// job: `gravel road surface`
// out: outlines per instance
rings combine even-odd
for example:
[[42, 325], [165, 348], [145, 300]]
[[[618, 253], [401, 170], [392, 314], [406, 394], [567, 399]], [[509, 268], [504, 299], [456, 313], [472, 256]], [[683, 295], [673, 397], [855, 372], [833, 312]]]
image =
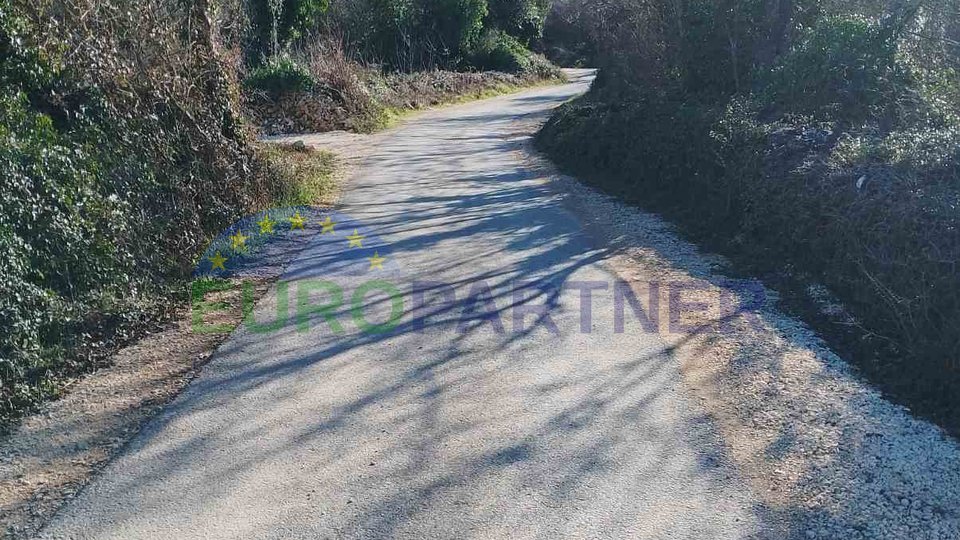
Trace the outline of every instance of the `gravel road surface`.
[[[590, 74], [577, 71], [575, 82], [427, 112], [376, 138], [376, 145], [358, 168], [333, 219], [333, 230], [321, 235], [291, 264], [283, 281], [254, 311], [262, 327], [244, 326], [222, 346], [201, 376], [44, 530], [44, 537], [99, 538], [545, 538], [549, 537], [740, 538], [755, 534], [754, 501], [725, 461], [711, 426], [686, 399], [677, 370], [658, 335], [643, 326], [626, 294], [622, 334], [615, 327], [615, 276], [605, 267], [605, 253], [551, 191], [516, 159], [514, 152], [530, 132], [515, 132], [518, 119], [538, 115], [587, 89]], [[275, 329], [263, 328], [285, 302], [291, 316]], [[406, 313], [389, 329], [391, 310], [399, 299]], [[590, 310], [584, 310], [583, 291], [592, 291]], [[355, 302], [356, 290], [370, 283], [367, 294]], [[387, 260], [374, 267], [369, 260], [376, 254]], [[347, 236], [365, 237], [351, 247]], [[313, 306], [329, 306], [299, 318]], [[334, 306], [337, 287], [344, 303]]]
[[[571, 83], [426, 112], [389, 131], [369, 136], [335, 133], [296, 138], [346, 156], [351, 172], [343, 199], [300, 254], [286, 267], [283, 277], [189, 387], [43, 530], [43, 538], [660, 538], [680, 539], [785, 538], [960, 538], [960, 446], [937, 428], [885, 400], [799, 322], [778, 312], [772, 291], [739, 287], [717, 273], [726, 263], [681, 240], [668, 224], [552, 171], [530, 148], [530, 137], [552, 108], [588, 89], [592, 72], [574, 69]], [[759, 290], [762, 300], [745, 312], [736, 311]]]

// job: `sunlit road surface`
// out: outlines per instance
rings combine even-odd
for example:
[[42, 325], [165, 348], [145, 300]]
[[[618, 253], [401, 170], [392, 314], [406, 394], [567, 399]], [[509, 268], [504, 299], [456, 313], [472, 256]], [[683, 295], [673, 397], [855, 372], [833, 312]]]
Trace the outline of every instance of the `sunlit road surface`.
[[[755, 501], [724, 462], [709, 421], [695, 411], [681, 384], [677, 363], [657, 332], [649, 332], [627, 304], [621, 333], [616, 329], [615, 277], [603, 263], [608, 255], [520, 155], [535, 126], [530, 121], [587, 89], [592, 74], [578, 70], [570, 83], [427, 112], [382, 135], [348, 187], [337, 215], [346, 220], [315, 240], [286, 271], [284, 292], [276, 288], [255, 309], [258, 322], [270, 321], [284, 302], [291, 317], [276, 329], [242, 327], [221, 348], [199, 377], [43, 531], [46, 537], [97, 538], [662, 538], [717, 539], [756, 536]], [[365, 265], [374, 252], [386, 260], [355, 275], [338, 271], [346, 260]], [[389, 319], [397, 297], [403, 312], [392, 328], [375, 326]], [[356, 231], [370, 241], [351, 246], [347, 237]], [[356, 289], [375, 280], [376, 284], [354, 303]], [[330, 298], [336, 288], [343, 298], [338, 306]], [[593, 296], [585, 312], [584, 290]], [[391, 286], [403, 294], [390, 300]]]

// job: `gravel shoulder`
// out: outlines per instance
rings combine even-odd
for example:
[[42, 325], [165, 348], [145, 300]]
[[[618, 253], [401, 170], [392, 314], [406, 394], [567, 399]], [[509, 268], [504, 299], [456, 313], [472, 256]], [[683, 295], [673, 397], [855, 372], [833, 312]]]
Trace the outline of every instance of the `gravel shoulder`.
[[[777, 294], [757, 283], [748, 290], [724, 275], [729, 266], [723, 258], [703, 252], [679, 236], [675, 229], [661, 218], [625, 204], [559, 172], [529, 146], [519, 158], [540, 165], [544, 180], [565, 197], [565, 203], [580, 217], [598, 241], [617, 251], [610, 264], [640, 291], [652, 282], [680, 284], [685, 290], [683, 301], [704, 304], [703, 312], [684, 312], [696, 332], [672, 335], [674, 351], [681, 364], [684, 382], [717, 426], [728, 455], [764, 503], [765, 519], [789, 538], [854, 539], [960, 539], [960, 445], [937, 426], [912, 416], [906, 408], [888, 402], [805, 325], [777, 308]], [[748, 314], [727, 320], [720, 309], [722, 298], [735, 299], [736, 305], [757, 305]]]

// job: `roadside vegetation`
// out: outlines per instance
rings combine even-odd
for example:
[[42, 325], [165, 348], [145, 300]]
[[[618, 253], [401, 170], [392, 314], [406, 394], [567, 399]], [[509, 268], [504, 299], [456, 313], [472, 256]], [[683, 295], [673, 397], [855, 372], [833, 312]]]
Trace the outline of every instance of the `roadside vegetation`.
[[338, 129], [368, 132], [388, 127], [393, 119], [407, 111], [507, 92], [544, 81], [561, 80], [561, 71], [544, 57], [529, 48], [538, 45], [549, 3], [545, 0], [483, 0], [437, 2], [424, 0], [334, 0], [324, 5], [318, 25], [308, 30], [277, 30], [278, 41], [262, 38], [252, 49], [259, 52], [244, 79], [244, 99], [249, 115], [266, 134], [324, 131]]
[[[393, 71], [383, 72], [380, 67], [350, 60], [338, 41], [313, 45], [316, 49], [297, 53], [298, 60], [282, 60], [302, 75], [308, 75], [310, 83], [298, 82], [281, 91], [269, 90], [273, 84], [250, 83], [244, 93], [247, 115], [267, 135], [343, 130], [367, 133], [389, 127], [393, 121], [406, 113], [434, 106], [481, 98], [509, 92], [544, 82], [559, 81], [562, 77], [561, 71], [541, 57], [535, 57], [538, 66], [513, 73], [498, 71], [459, 71], [436, 69], [408, 72]], [[299, 76], [285, 75], [284, 77], [300, 81]], [[314, 80], [323, 80], [324, 84], [315, 84]], [[299, 67], [310, 66], [309, 70]]]
[[[0, 278], [0, 426], [8, 426], [25, 411], [60, 392], [72, 379], [105, 363], [110, 352], [172, 313], [177, 301], [188, 298], [187, 278], [208, 242], [240, 217], [274, 206], [330, 203], [335, 192], [333, 156], [300, 147], [277, 147], [255, 143], [261, 125], [290, 129], [376, 129], [396, 110], [422, 106], [558, 75], [556, 68], [526, 47], [539, 37], [546, 6], [530, 1], [356, 2], [317, 0], [219, 0], [132, 2], [121, 0], [17, 0], [0, 5], [0, 257], [5, 263]], [[306, 121], [283, 123], [284, 114], [261, 114], [260, 101], [283, 100], [320, 111]], [[512, 71], [493, 75], [478, 73], [486, 68]]]
[[703, 1], [561, 0], [546, 20], [545, 50], [558, 62], [585, 62], [601, 68], [593, 89], [585, 96], [561, 108], [540, 133], [537, 143], [558, 162], [608, 191], [676, 221], [689, 235], [730, 256], [743, 270], [765, 276], [799, 304], [806, 291], [826, 289], [853, 317], [810, 319], [890, 395], [960, 434], [960, 216], [960, 12], [946, 0], [867, 0], [861, 1], [785, 0]]

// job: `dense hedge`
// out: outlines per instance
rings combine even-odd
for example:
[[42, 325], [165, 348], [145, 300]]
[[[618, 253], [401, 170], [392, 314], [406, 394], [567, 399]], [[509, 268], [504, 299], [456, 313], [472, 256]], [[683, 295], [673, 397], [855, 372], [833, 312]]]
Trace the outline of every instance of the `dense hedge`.
[[241, 214], [266, 203], [278, 189], [264, 165], [256, 160], [235, 111], [235, 90], [214, 49], [211, 22], [205, 3], [144, 3], [132, 8], [128, 2], [65, 0], [0, 7], [0, 258], [5, 263], [0, 278], [0, 421], [55, 392], [64, 377], [95, 365], [98, 357], [162, 310], [170, 287], [186, 273], [208, 239]]
[[502, 31], [492, 30], [485, 33], [472, 48], [464, 62], [465, 66], [478, 70], [488, 70], [519, 74], [535, 78], [547, 79], [558, 75], [558, 69], [544, 57], [529, 50], [516, 38]]
[[537, 141], [557, 162], [630, 201], [662, 213], [680, 223], [688, 233], [731, 256], [751, 272], [777, 274], [792, 272], [799, 280], [826, 285], [858, 319], [855, 361], [887, 391], [960, 433], [960, 225], [960, 116], [955, 96], [960, 84], [952, 70], [923, 69], [907, 53], [903, 40], [890, 33], [887, 23], [852, 17], [823, 17], [756, 78], [752, 91], [717, 96], [679, 91], [670, 93], [648, 83], [624, 85], [605, 74], [586, 97], [562, 107], [541, 132]]
[[347, 49], [359, 59], [383, 65], [390, 70], [410, 72], [419, 70], [473, 68], [495, 70], [504, 70], [504, 65], [476, 65], [477, 54], [489, 45], [489, 37], [497, 33], [506, 34], [523, 48], [532, 48], [541, 36], [551, 0], [331, 0], [327, 18], [327, 26], [335, 35], [344, 39]]

